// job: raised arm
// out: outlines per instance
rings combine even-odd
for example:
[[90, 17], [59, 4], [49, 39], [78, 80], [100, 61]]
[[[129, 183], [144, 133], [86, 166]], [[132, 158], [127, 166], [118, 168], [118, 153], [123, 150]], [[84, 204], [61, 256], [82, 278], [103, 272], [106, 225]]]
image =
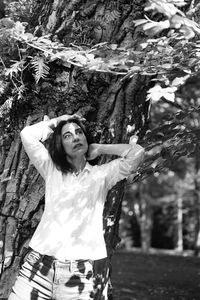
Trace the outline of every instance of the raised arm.
[[49, 137], [52, 132], [52, 130], [48, 125], [48, 121], [42, 121], [33, 125], [27, 126], [22, 130], [20, 134], [23, 146], [24, 146], [25, 150], [28, 155], [30, 160], [34, 165], [43, 178], [46, 178], [46, 176], [48, 168], [52, 162], [51, 161], [48, 151], [42, 142], [43, 142]]
[[134, 143], [133, 145], [127, 144], [91, 144], [89, 147], [88, 161], [89, 160], [95, 159], [98, 156], [103, 154], [108, 155], [115, 155], [125, 157], [128, 159], [132, 160], [133, 157], [135, 161], [136, 159], [139, 165], [143, 160], [144, 154], [144, 148], [138, 144]]
[[143, 161], [144, 157], [144, 148], [138, 144], [135, 143], [131, 144], [90, 144], [88, 159], [93, 159], [99, 155], [104, 154], [121, 156], [121, 157], [101, 166], [102, 172], [104, 172], [107, 183], [108, 189], [109, 189], [113, 186], [119, 181], [127, 177], [136, 171], [139, 166]]
[[53, 163], [51, 159], [48, 151], [42, 142], [44, 142], [50, 136], [53, 131], [53, 130], [59, 123], [60, 122], [64, 120], [68, 120], [75, 117], [81, 119], [81, 117], [77, 115], [69, 115], [65, 114], [56, 118], [45, 120], [47, 121], [42, 121], [33, 125], [29, 126], [26, 126], [20, 133], [23, 145], [31, 161], [42, 176], [45, 179], [48, 171], [48, 168], [53, 166]]

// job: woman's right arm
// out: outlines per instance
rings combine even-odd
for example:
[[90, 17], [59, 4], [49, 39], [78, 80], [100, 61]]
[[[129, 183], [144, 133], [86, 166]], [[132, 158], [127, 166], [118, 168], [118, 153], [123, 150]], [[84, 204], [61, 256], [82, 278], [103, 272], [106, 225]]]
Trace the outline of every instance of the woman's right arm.
[[23, 146], [24, 146], [26, 152], [29, 157], [30, 160], [34, 165], [38, 171], [42, 176], [44, 179], [46, 176], [48, 167], [52, 163], [49, 155], [48, 151], [42, 142], [46, 140], [52, 132], [52, 128], [48, 125], [48, 121], [42, 121], [33, 125], [27, 126], [22, 130], [20, 134]]
[[81, 118], [80, 116], [76, 115], [67, 115], [67, 114], [46, 121], [42, 121], [33, 125], [27, 126], [22, 130], [20, 134], [22, 142], [26, 152], [28, 155], [31, 161], [42, 176], [44, 178], [46, 177], [48, 168], [51, 163], [52, 165], [52, 161], [51, 159], [48, 151], [42, 142], [44, 142], [50, 136], [53, 131], [53, 130], [61, 121], [76, 117]]

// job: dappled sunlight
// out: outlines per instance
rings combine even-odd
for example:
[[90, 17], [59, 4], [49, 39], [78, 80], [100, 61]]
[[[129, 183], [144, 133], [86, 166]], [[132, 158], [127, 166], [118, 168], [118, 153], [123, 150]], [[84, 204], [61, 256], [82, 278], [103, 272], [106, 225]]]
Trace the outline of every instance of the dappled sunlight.
[[93, 298], [94, 281], [93, 278], [93, 263], [88, 260], [70, 261], [62, 262], [52, 257], [44, 256], [34, 251], [31, 251], [26, 255], [25, 260], [16, 282], [9, 300], [16, 299], [16, 294], [19, 295], [23, 294], [24, 299], [51, 299], [52, 295], [52, 287], [54, 290], [54, 294], [53, 292], [54, 299], [66, 300], [66, 290], [67, 292], [67, 299], [79, 299], [80, 296], [82, 300], [89, 300], [88, 297]]
[[[46, 197], [45, 209], [40, 223], [34, 235], [34, 249], [40, 249], [40, 253], [51, 255], [57, 253], [56, 257], [63, 259], [73, 259], [73, 257], [81, 256], [82, 259], [84, 254], [86, 254], [97, 249], [101, 249], [104, 244], [102, 217], [104, 204], [106, 198], [105, 183], [105, 175], [102, 171], [95, 167], [94, 166], [90, 172], [87, 170], [78, 176], [72, 175], [66, 175], [54, 174], [51, 179], [47, 180], [47, 187], [48, 193]], [[57, 181], [62, 182], [62, 185], [54, 183]], [[98, 239], [96, 239], [97, 232], [99, 235]], [[51, 253], [46, 251], [51, 248]]]

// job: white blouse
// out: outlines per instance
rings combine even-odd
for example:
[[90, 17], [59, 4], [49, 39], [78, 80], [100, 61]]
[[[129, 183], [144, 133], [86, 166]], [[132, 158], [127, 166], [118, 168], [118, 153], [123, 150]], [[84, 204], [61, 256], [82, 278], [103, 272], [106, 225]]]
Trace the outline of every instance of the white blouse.
[[42, 142], [46, 140], [52, 132], [45, 120], [38, 123], [24, 128], [21, 132], [22, 143], [30, 159], [44, 179], [46, 184], [45, 195], [45, 207], [43, 215], [39, 224], [30, 242], [30, 247], [42, 254], [53, 256], [61, 260], [88, 259], [97, 260], [107, 256], [103, 228], [103, 210], [108, 190], [112, 187], [119, 181], [127, 177], [136, 170], [143, 157], [143, 149], [140, 145], [135, 145], [123, 154], [122, 157], [100, 166], [92, 166], [87, 162], [83, 171], [77, 176], [71, 173], [65, 174], [58, 170], [53, 163], [48, 151]]

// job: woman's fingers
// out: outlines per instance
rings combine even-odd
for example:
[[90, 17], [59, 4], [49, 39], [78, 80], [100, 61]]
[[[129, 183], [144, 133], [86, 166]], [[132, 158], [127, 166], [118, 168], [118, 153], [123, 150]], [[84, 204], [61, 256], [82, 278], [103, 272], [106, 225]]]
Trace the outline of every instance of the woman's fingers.
[[85, 121], [86, 120], [83, 116], [76, 114], [72, 114], [74, 115], [67, 115], [66, 114], [67, 118], [66, 120], [75, 119], [73, 118], [80, 120], [81, 121]]
[[71, 119], [75, 119], [73, 118], [80, 120], [80, 121], [84, 121], [86, 119], [80, 115], [76, 114], [70, 115], [64, 114], [66, 115], [63, 115], [57, 118], [60, 118], [63, 122], [63, 120], [66, 121], [70, 120]]
[[81, 121], [85, 121], [86, 119], [82, 116], [78, 114], [74, 114], [73, 116], [72, 114], [72, 119], [74, 117], [80, 120]]
[[66, 115], [62, 115], [56, 118], [57, 123], [56, 127], [61, 121], [71, 121], [69, 120], [73, 119], [71, 120], [76, 119], [83, 122], [83, 121], [87, 120], [82, 116], [77, 114], [70, 115], [64, 114]]
[[129, 144], [133, 145], [137, 143], [138, 139], [138, 136], [136, 135], [132, 135], [129, 140]]

